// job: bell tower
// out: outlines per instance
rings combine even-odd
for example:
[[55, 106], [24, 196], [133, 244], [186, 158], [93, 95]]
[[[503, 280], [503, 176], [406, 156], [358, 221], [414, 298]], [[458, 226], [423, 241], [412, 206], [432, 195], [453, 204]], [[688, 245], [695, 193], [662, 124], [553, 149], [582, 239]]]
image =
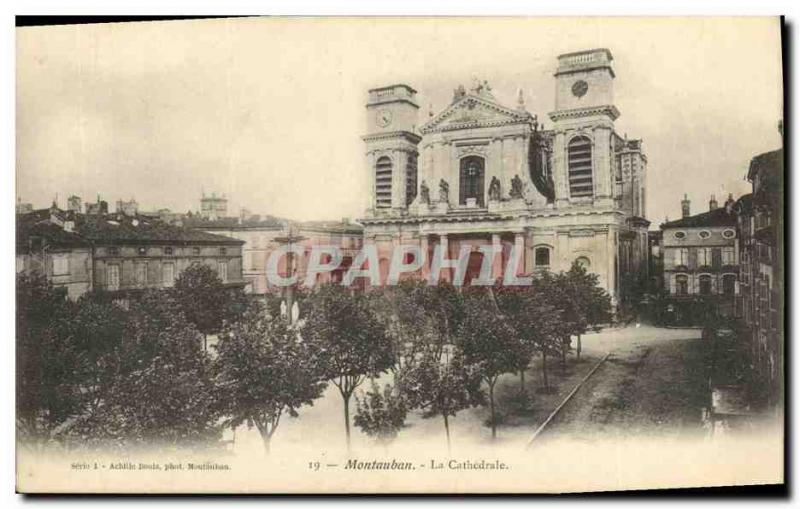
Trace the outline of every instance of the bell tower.
[[402, 213], [416, 196], [417, 190], [417, 146], [421, 138], [417, 133], [417, 116], [419, 107], [416, 101], [416, 90], [405, 84], [397, 84], [369, 90], [369, 95], [366, 107], [366, 135], [362, 138], [366, 145], [366, 162], [368, 178], [372, 188], [370, 209], [373, 215], [394, 215]]
[[612, 145], [613, 123], [620, 114], [613, 102], [613, 82], [615, 75], [612, 65], [613, 57], [609, 49], [593, 49], [564, 54], [558, 56], [558, 67], [554, 75], [556, 82], [555, 110], [548, 115], [554, 123], [554, 174], [556, 189], [556, 206], [580, 205], [588, 203], [611, 206], [613, 202], [614, 152]]

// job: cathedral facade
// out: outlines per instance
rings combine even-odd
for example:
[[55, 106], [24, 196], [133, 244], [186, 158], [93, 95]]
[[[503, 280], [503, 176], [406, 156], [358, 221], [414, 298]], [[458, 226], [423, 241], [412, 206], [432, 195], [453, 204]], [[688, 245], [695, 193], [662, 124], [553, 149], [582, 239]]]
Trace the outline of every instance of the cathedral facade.
[[381, 275], [385, 278], [392, 254], [400, 245], [419, 245], [425, 259], [419, 275], [429, 276], [431, 258], [437, 245], [453, 260], [465, 245], [470, 249], [467, 279], [475, 278], [482, 262], [480, 247], [492, 243], [501, 254], [492, 261], [492, 277], [500, 277], [513, 248], [524, 254], [515, 270], [520, 276], [541, 270], [562, 271], [577, 262], [598, 275], [601, 283], [615, 300], [620, 296], [622, 274], [646, 270], [647, 232], [649, 222], [645, 219], [646, 161], [640, 140], [622, 138], [613, 125], [619, 114], [613, 99], [613, 57], [606, 48], [559, 55], [555, 75], [555, 111], [549, 113], [552, 129], [541, 129], [537, 116], [526, 109], [521, 91], [515, 106], [500, 105], [485, 80], [467, 91], [462, 85], [455, 90], [451, 104], [419, 126], [416, 90], [403, 83], [370, 90], [367, 106], [366, 169], [372, 186], [371, 205], [363, 219], [365, 244], [374, 244], [379, 252]]

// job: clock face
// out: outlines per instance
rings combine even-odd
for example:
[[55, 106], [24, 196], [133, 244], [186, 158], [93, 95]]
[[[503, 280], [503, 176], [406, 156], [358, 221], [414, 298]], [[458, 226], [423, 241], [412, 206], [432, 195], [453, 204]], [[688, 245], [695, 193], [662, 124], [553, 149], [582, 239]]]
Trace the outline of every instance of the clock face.
[[588, 90], [588, 83], [582, 80], [579, 80], [574, 83], [571, 90], [574, 96], [579, 98], [586, 94]]
[[385, 127], [389, 125], [392, 121], [392, 112], [389, 110], [382, 110], [378, 112], [377, 122], [380, 127]]

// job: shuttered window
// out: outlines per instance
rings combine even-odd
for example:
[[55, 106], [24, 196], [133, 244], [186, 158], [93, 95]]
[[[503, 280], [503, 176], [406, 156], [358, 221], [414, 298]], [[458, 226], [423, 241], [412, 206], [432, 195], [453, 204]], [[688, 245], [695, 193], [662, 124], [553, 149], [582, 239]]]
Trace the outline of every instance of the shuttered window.
[[409, 154], [408, 157], [406, 173], [406, 205], [410, 205], [416, 197], [417, 189], [417, 154]]
[[568, 166], [570, 197], [591, 197], [593, 193], [592, 166], [592, 152], [591, 141], [582, 135], [571, 140], [568, 146]]
[[376, 208], [390, 208], [392, 200], [392, 160], [385, 156], [378, 159], [376, 166], [376, 179], [375, 183], [376, 197]]

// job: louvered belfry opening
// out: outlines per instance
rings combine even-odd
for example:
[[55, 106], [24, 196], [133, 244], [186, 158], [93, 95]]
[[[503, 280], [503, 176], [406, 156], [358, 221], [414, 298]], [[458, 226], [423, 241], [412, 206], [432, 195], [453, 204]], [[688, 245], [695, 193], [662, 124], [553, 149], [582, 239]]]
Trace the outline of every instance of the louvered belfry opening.
[[568, 148], [568, 165], [569, 179], [570, 197], [589, 197], [593, 196], [592, 166], [592, 152], [591, 141], [587, 138], [583, 136], [579, 136], [570, 141]]
[[409, 154], [407, 163], [406, 182], [406, 205], [410, 205], [416, 197], [417, 191], [417, 154]]
[[376, 164], [376, 180], [375, 184], [376, 196], [376, 208], [390, 208], [392, 203], [392, 160], [388, 157], [384, 156], [379, 158]]

